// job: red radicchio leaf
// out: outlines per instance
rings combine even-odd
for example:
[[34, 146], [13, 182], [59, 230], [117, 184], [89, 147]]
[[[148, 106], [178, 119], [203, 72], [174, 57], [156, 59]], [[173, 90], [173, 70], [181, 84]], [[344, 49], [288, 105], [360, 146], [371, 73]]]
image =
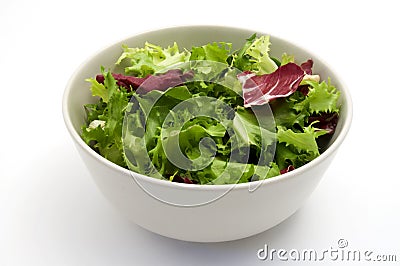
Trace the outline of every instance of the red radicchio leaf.
[[[124, 87], [128, 90], [126, 91], [131, 91], [132, 89], [136, 90], [146, 79], [150, 77], [150, 76], [144, 77], [146, 78], [141, 78], [130, 76], [126, 76], [122, 74], [114, 73], [112, 73], [112, 75], [116, 81], [117, 85], [121, 87]], [[104, 76], [102, 75], [97, 75], [96, 77], [96, 81], [100, 83], [104, 84]]]
[[328, 131], [328, 134], [333, 134], [335, 131], [338, 121], [338, 114], [336, 113], [322, 113], [321, 115], [317, 116], [311, 116], [308, 118], [308, 122], [311, 123], [315, 121], [319, 121], [315, 123], [315, 127]]
[[[180, 70], [174, 69], [175, 70], [170, 70], [163, 74], [157, 75], [150, 75], [144, 78], [140, 78], [131, 76], [126, 76], [122, 74], [113, 73], [112, 75], [116, 81], [118, 86], [124, 87], [129, 91], [138, 89], [140, 86], [140, 91], [137, 93], [146, 93], [153, 90], [158, 90], [163, 91], [171, 87], [177, 86], [182, 84], [193, 77], [193, 72], [188, 72], [184, 73]], [[100, 83], [104, 83], [104, 75], [97, 75], [96, 80]]]
[[159, 75], [149, 76], [143, 84], [142, 83], [139, 90], [138, 93], [146, 93], [150, 91], [155, 90], [163, 91], [169, 88], [177, 86], [182, 84], [186, 81], [190, 79], [194, 76], [193, 72], [188, 72], [184, 73], [180, 70], [176, 69], [174, 70], [170, 70], [163, 74]]
[[288, 167], [281, 170], [280, 169], [280, 174], [284, 174], [288, 172], [293, 171], [295, 169], [293, 165], [289, 165]]
[[[312, 75], [313, 60], [311, 59], [308, 60], [300, 65], [300, 66], [304, 71], [307, 75]], [[305, 96], [307, 96], [309, 91], [309, 86], [307, 85], [300, 85], [297, 90], [298, 91], [299, 91]]]
[[239, 80], [242, 84], [243, 92], [244, 104], [246, 108], [253, 105], [262, 105], [268, 103], [270, 100], [291, 95], [297, 89], [305, 74], [305, 71], [299, 66], [294, 63], [289, 63], [279, 67], [274, 73], [260, 75], [256, 75], [250, 71], [246, 71], [238, 75]]
[[310, 59], [308, 60], [300, 65], [300, 66], [304, 71], [306, 74], [311, 75], [312, 75], [313, 60]]
[[301, 92], [304, 96], [307, 96], [309, 92], [309, 86], [307, 85], [300, 85], [297, 90], [297, 91]]
[[192, 184], [196, 184], [198, 183], [194, 180], [192, 180], [187, 177], [181, 177], [176, 175], [174, 176], [172, 181], [174, 182], [181, 183]]

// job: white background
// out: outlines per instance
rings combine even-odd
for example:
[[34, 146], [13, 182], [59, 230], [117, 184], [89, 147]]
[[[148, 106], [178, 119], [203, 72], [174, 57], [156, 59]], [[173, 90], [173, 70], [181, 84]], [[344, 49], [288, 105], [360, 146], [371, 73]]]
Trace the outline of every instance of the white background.
[[[266, 244], [271, 248], [298, 249], [312, 248], [318, 250], [337, 248], [338, 239], [346, 239], [353, 250], [370, 250], [377, 254], [395, 254], [400, 262], [400, 203], [399, 146], [400, 71], [399, 10], [394, 1], [217, 1], [96, 1], [8, 1], [0, 0], [0, 265], [259, 265], [270, 265], [270, 261], [258, 261], [256, 252]], [[333, 67], [348, 86], [354, 100], [354, 118], [351, 131], [319, 186], [302, 208], [285, 222], [266, 232], [247, 239], [227, 243], [203, 244], [182, 242], [155, 235], [127, 221], [103, 198], [82, 162], [64, 125], [61, 112], [61, 101], [64, 88], [70, 76], [82, 61], [105, 46], [131, 35], [156, 28], [189, 24], [215, 24], [248, 28], [284, 37], [316, 53]], [[271, 264], [288, 265], [303, 265], [299, 262], [273, 262]], [[394, 265], [398, 263], [371, 262], [366, 265]], [[342, 263], [326, 260], [324, 264], [338, 265]]]

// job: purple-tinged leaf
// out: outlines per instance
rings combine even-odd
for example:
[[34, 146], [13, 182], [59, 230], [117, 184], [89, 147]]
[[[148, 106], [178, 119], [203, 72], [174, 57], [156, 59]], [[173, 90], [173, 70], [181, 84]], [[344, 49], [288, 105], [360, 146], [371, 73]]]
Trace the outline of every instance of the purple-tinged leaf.
[[308, 60], [300, 65], [300, 66], [304, 71], [306, 74], [311, 75], [312, 75], [313, 60], [310, 59]]
[[281, 170], [280, 169], [280, 174], [284, 174], [288, 172], [292, 171], [296, 168], [292, 165], [289, 165], [288, 167]]
[[181, 70], [175, 69], [160, 75], [156, 75], [148, 76], [145, 82], [142, 83], [139, 89], [138, 93], [143, 94], [153, 90], [165, 91], [169, 88], [181, 85], [186, 81], [193, 78], [193, 72], [189, 72], [183, 73]]
[[308, 120], [309, 123], [314, 123], [312, 122], [319, 121], [314, 124], [314, 127], [328, 131], [327, 132], [327, 134], [333, 134], [335, 131], [338, 121], [338, 113], [323, 113], [317, 116], [310, 116]]
[[238, 75], [239, 80], [242, 84], [244, 103], [246, 107], [257, 105], [262, 105], [267, 103], [271, 100], [282, 97], [286, 97], [290, 95], [295, 91], [296, 91], [300, 83], [305, 75], [305, 71], [299, 66], [294, 63], [289, 63], [279, 67], [276, 71], [269, 74], [259, 75], [259, 76], [252, 72], [247, 71]]
[[[142, 78], [131, 76], [127, 76], [122, 74], [114, 73], [112, 75], [116, 81], [118, 86], [123, 87], [127, 89], [127, 91], [136, 90], [140, 87], [139, 93], [143, 94], [153, 90], [158, 90], [163, 91], [171, 87], [177, 86], [182, 84], [193, 77], [193, 72], [188, 72], [184, 73], [180, 70], [174, 69], [175, 70], [170, 70], [165, 73], [158, 75], [150, 75], [144, 78]], [[97, 75], [96, 78], [97, 82], [104, 83], [104, 75]]]

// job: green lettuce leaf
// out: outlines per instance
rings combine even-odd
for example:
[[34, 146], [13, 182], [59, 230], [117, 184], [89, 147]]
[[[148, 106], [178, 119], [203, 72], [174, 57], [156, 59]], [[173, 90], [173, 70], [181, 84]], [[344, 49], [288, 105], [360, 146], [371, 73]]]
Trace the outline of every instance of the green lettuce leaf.
[[232, 45], [231, 43], [221, 42], [218, 43], [216, 42], [212, 43], [211, 43], [198, 47], [192, 47], [190, 58], [190, 60], [206, 60], [219, 62], [224, 63], [226, 63], [231, 50]]
[[290, 145], [288, 146], [283, 143], [278, 143], [276, 147], [276, 151], [275, 160], [279, 170], [285, 169], [289, 166], [291, 165], [295, 167], [296, 168], [298, 168], [306, 164], [319, 156], [316, 154], [311, 152], [301, 151]]
[[294, 57], [293, 55], [289, 55], [285, 53], [282, 54], [281, 62], [281, 66], [282, 66], [289, 63], [295, 63]]
[[294, 105], [294, 108], [299, 111], [306, 109], [308, 109], [310, 113], [326, 113], [339, 112], [338, 100], [340, 96], [340, 93], [331, 83], [329, 78], [327, 82], [323, 81], [320, 83], [311, 80], [305, 81], [304, 80], [305, 84], [309, 86], [309, 90], [308, 94], [303, 101], [299, 102]]
[[124, 51], [115, 64], [124, 65], [126, 74], [132, 74], [138, 77], [145, 77], [148, 75], [156, 73], [165, 71], [172, 66], [179, 63], [188, 61], [190, 54], [187, 50], [180, 52], [177, 43], [174, 42], [173, 46], [165, 48], [146, 42], [143, 48], [131, 48], [123, 44], [123, 51]]
[[[119, 165], [126, 167], [126, 165], [123, 154], [122, 135], [122, 129], [124, 114], [129, 101], [130, 95], [124, 88], [118, 88], [114, 79], [110, 72], [105, 72], [102, 67], [102, 72], [105, 78], [104, 84], [99, 84], [96, 80], [90, 79], [92, 93], [102, 98], [97, 105], [89, 104], [85, 106], [88, 116], [89, 124], [82, 127], [82, 137], [85, 142], [99, 152], [105, 158]], [[104, 126], [98, 126], [94, 128], [89, 127], [91, 122], [96, 120], [104, 121]]]
[[117, 89], [116, 81], [113, 77], [111, 72], [108, 71], [108, 72], [104, 70], [104, 67], [101, 67], [101, 72], [105, 79], [104, 84], [100, 83], [95, 79], [93, 78], [89, 78], [84, 81], [86, 81], [91, 83], [91, 85], [90, 89], [92, 93], [92, 96], [99, 96], [102, 100], [104, 103], [108, 103], [109, 100]]
[[300, 92], [296, 92], [291, 96], [287, 98], [279, 99], [274, 100], [270, 105], [274, 115], [275, 122], [277, 126], [282, 126], [288, 128], [294, 127], [296, 125], [303, 127], [309, 115], [308, 109], [304, 108], [298, 110], [294, 108], [295, 104], [299, 101], [303, 101], [304, 97]]
[[316, 139], [320, 136], [326, 134], [326, 130], [318, 130], [310, 125], [307, 127], [305, 127], [303, 132], [296, 132], [291, 129], [286, 129], [281, 126], [277, 127], [278, 131], [277, 132], [277, 139], [279, 143], [284, 143], [287, 145], [291, 145], [299, 151], [303, 151], [314, 154], [319, 155], [319, 148]]
[[268, 74], [274, 72], [278, 67], [276, 63], [269, 57], [270, 45], [269, 36], [262, 36], [258, 38], [253, 34], [247, 41], [244, 45], [233, 58], [233, 66], [234, 66], [243, 71], [248, 70], [255, 72], [258, 75]]
[[[233, 162], [229, 162], [218, 158], [216, 158], [209, 167], [205, 168], [200, 172], [196, 174], [201, 184], [210, 184], [219, 185], [223, 184], [246, 183], [252, 181], [267, 179], [279, 175], [280, 173], [278, 166], [273, 162], [268, 166], [257, 166], [253, 164], [246, 164]], [[238, 175], [239, 172], [242, 175]]]
[[97, 81], [97, 80], [93, 78], [89, 78], [84, 81], [86, 81], [91, 83], [91, 85], [90, 89], [92, 93], [92, 96], [97, 96], [101, 98], [103, 102], [107, 103], [109, 98], [107, 89], [106, 89], [105, 85], [98, 82]]

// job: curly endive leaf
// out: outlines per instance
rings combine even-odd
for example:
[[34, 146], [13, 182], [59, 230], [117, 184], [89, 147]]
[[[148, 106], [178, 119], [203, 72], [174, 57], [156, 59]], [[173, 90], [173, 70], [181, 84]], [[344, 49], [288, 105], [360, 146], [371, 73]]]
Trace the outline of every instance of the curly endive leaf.
[[309, 91], [304, 101], [297, 103], [294, 107], [298, 112], [306, 108], [309, 109], [311, 113], [328, 113], [339, 112], [339, 108], [337, 102], [340, 96], [340, 92], [336, 90], [336, 88], [331, 84], [329, 78], [327, 83], [324, 81], [320, 83], [310, 80], [302, 81], [309, 86]]

